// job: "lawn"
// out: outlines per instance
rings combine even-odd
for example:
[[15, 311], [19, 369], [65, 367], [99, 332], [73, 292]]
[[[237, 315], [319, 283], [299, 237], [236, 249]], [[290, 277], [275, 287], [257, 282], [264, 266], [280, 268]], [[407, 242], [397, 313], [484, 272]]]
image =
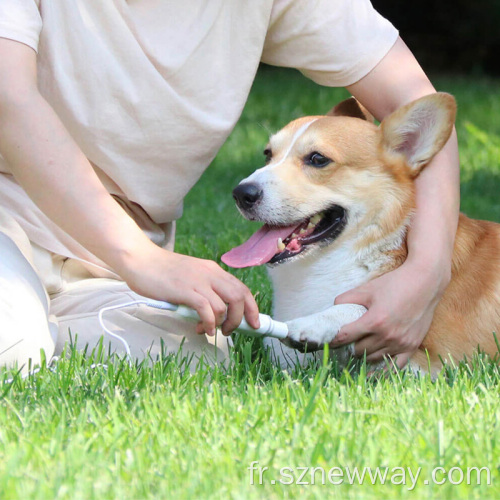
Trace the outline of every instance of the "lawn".
[[[31, 377], [0, 385], [0, 498], [46, 499], [237, 498], [408, 498], [500, 498], [500, 371], [498, 365], [478, 355], [471, 366], [450, 367], [433, 383], [429, 378], [400, 373], [378, 381], [366, 379], [363, 366], [341, 373], [325, 360], [321, 365], [287, 374], [272, 367], [259, 349], [258, 341], [239, 338], [229, 367], [222, 369], [200, 366], [193, 375], [186, 371], [181, 359], [167, 358], [152, 365], [130, 366], [125, 362], [108, 363], [102, 351], [85, 358], [76, 351]], [[255, 228], [236, 214], [230, 192], [235, 183], [264, 162], [262, 152], [268, 135], [299, 115], [323, 113], [347, 95], [343, 90], [319, 88], [295, 72], [262, 70], [238, 125], [205, 175], [188, 197], [184, 216], [178, 227], [177, 251], [218, 260], [223, 252], [243, 241]], [[471, 216], [500, 221], [500, 81], [479, 78], [436, 77], [437, 88], [453, 93], [459, 103], [458, 127], [462, 164], [462, 210]], [[271, 291], [263, 268], [235, 272], [252, 289], [263, 312], [271, 312]], [[375, 467], [388, 467], [384, 484], [371, 484], [369, 473], [375, 474]], [[372, 467], [361, 483], [348, 484], [356, 466], [360, 475], [365, 467]], [[481, 472], [478, 486], [474, 468], [490, 468]], [[4, 380], [13, 374], [2, 372]]]

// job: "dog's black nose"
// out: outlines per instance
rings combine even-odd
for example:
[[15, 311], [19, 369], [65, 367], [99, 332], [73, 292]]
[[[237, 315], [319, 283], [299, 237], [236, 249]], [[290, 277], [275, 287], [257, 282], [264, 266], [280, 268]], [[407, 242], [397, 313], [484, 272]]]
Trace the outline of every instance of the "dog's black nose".
[[233, 197], [240, 208], [245, 209], [250, 209], [257, 201], [261, 199], [263, 193], [261, 189], [255, 184], [249, 183], [244, 183], [238, 185], [233, 191]]

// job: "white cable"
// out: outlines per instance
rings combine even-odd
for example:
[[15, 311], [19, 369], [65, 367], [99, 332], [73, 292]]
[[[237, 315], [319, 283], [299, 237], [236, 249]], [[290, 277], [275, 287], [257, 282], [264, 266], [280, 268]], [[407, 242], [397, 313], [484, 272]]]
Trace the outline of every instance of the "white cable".
[[[172, 311], [184, 318], [190, 320], [199, 321], [199, 315], [195, 310], [185, 306], [172, 304], [168, 302], [145, 298], [116, 305], [104, 307], [99, 310], [98, 317], [100, 325], [106, 334], [121, 342], [124, 347], [130, 362], [133, 362], [129, 345], [123, 337], [111, 331], [105, 326], [103, 316], [105, 312], [142, 304], [153, 308]], [[286, 338], [288, 334], [288, 329], [287, 324], [273, 320], [269, 315], [259, 314], [260, 327], [257, 329], [252, 328], [244, 319], [236, 329], [238, 332], [253, 336], [269, 336], [281, 339]]]
[[160, 309], [173, 311], [178, 307], [167, 302], [158, 301], [144, 298], [146, 299], [140, 299], [116, 305], [103, 307], [99, 310], [98, 317], [100, 325], [106, 334], [121, 342], [125, 349], [129, 361], [132, 362], [132, 358], [130, 348], [128, 342], [121, 336], [111, 331], [105, 326], [103, 316], [108, 311], [120, 309], [136, 305], [141, 305], [141, 304]]

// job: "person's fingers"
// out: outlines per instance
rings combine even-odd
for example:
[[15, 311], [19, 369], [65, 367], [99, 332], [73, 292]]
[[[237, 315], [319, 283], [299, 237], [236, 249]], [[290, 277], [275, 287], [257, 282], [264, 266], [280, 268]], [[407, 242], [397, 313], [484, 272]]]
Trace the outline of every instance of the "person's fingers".
[[381, 349], [382, 345], [376, 335], [368, 334], [356, 341], [354, 345], [354, 355], [357, 357], [361, 357], [365, 355], [365, 352], [367, 357], [373, 353]]
[[200, 320], [203, 326], [203, 331], [207, 333], [210, 336], [214, 336], [216, 327], [216, 319], [215, 314], [210, 301], [204, 296], [199, 294], [195, 294], [189, 297], [184, 301], [187, 306], [191, 307], [196, 310], [200, 318]]
[[344, 304], [357, 304], [362, 305], [369, 309], [372, 303], [372, 296], [366, 288], [362, 287], [358, 287], [343, 293], [336, 297], [334, 303], [335, 305]]
[[395, 364], [399, 369], [403, 369], [408, 363], [410, 359], [413, 354], [413, 352], [404, 352], [406, 353], [401, 353], [395, 356], [393, 356], [393, 360]]
[[222, 325], [225, 320], [227, 312], [227, 306], [224, 300], [216, 293], [212, 290], [204, 292], [204, 294], [209, 301], [215, 318], [215, 327]]
[[385, 370], [392, 369], [396, 370], [399, 369], [403, 369], [407, 364], [411, 357], [413, 352], [400, 353], [396, 355], [390, 355], [386, 348], [382, 348], [369, 355], [367, 355], [366, 359], [367, 363], [377, 363], [383, 360], [386, 362]]
[[337, 336], [329, 345], [334, 348], [356, 342], [370, 333], [371, 333], [370, 322], [370, 311], [369, 311], [357, 320], [349, 324], [343, 326]]
[[254, 328], [259, 328], [259, 311], [255, 300], [250, 290], [236, 278], [228, 274], [229, 279], [227, 281], [216, 283], [215, 290], [228, 305], [228, 312], [227, 319], [230, 321], [224, 325], [223, 332], [228, 333], [236, 328], [241, 322], [244, 314], [248, 323]]
[[247, 291], [249, 292], [245, 294], [244, 303], [245, 318], [249, 325], [256, 329], [260, 328], [259, 311], [258, 306], [250, 290]]
[[[250, 326], [256, 329], [260, 327], [259, 320], [259, 310], [256, 301], [248, 287], [231, 275], [230, 275], [232, 279], [236, 281], [237, 285], [235, 285], [235, 289], [237, 287], [238, 292], [237, 299], [242, 301], [243, 305], [243, 309], [245, 318]], [[236, 326], [238, 326], [242, 318], [240, 320]]]
[[366, 361], [369, 363], [377, 363], [385, 359], [388, 354], [389, 354], [386, 348], [381, 348], [375, 350], [366, 356]]
[[235, 277], [222, 269], [219, 265], [212, 261], [196, 260], [200, 273], [193, 275], [193, 273], [184, 276], [183, 285], [192, 289], [186, 294], [179, 286], [175, 287], [178, 292], [170, 300], [184, 304], [196, 310], [200, 318], [196, 331], [201, 334], [205, 332], [209, 335], [214, 335], [217, 325], [223, 325], [223, 333], [228, 334], [240, 324], [244, 314], [251, 327], [259, 328], [259, 313], [257, 304], [249, 289]]
[[236, 301], [229, 304], [227, 311], [227, 315], [226, 319], [222, 325], [222, 332], [224, 335], [228, 335], [239, 326], [243, 317], [245, 304], [244, 301]]

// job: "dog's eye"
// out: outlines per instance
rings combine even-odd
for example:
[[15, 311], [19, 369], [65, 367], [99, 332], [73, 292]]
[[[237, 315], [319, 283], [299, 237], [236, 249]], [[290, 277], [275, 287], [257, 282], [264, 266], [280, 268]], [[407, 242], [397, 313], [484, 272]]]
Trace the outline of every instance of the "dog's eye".
[[271, 149], [265, 149], [264, 152], [263, 152], [266, 158], [266, 164], [270, 162], [272, 158], [272, 153]]
[[317, 152], [313, 152], [306, 157], [305, 161], [307, 164], [316, 168], [322, 168], [331, 163], [330, 159]]

